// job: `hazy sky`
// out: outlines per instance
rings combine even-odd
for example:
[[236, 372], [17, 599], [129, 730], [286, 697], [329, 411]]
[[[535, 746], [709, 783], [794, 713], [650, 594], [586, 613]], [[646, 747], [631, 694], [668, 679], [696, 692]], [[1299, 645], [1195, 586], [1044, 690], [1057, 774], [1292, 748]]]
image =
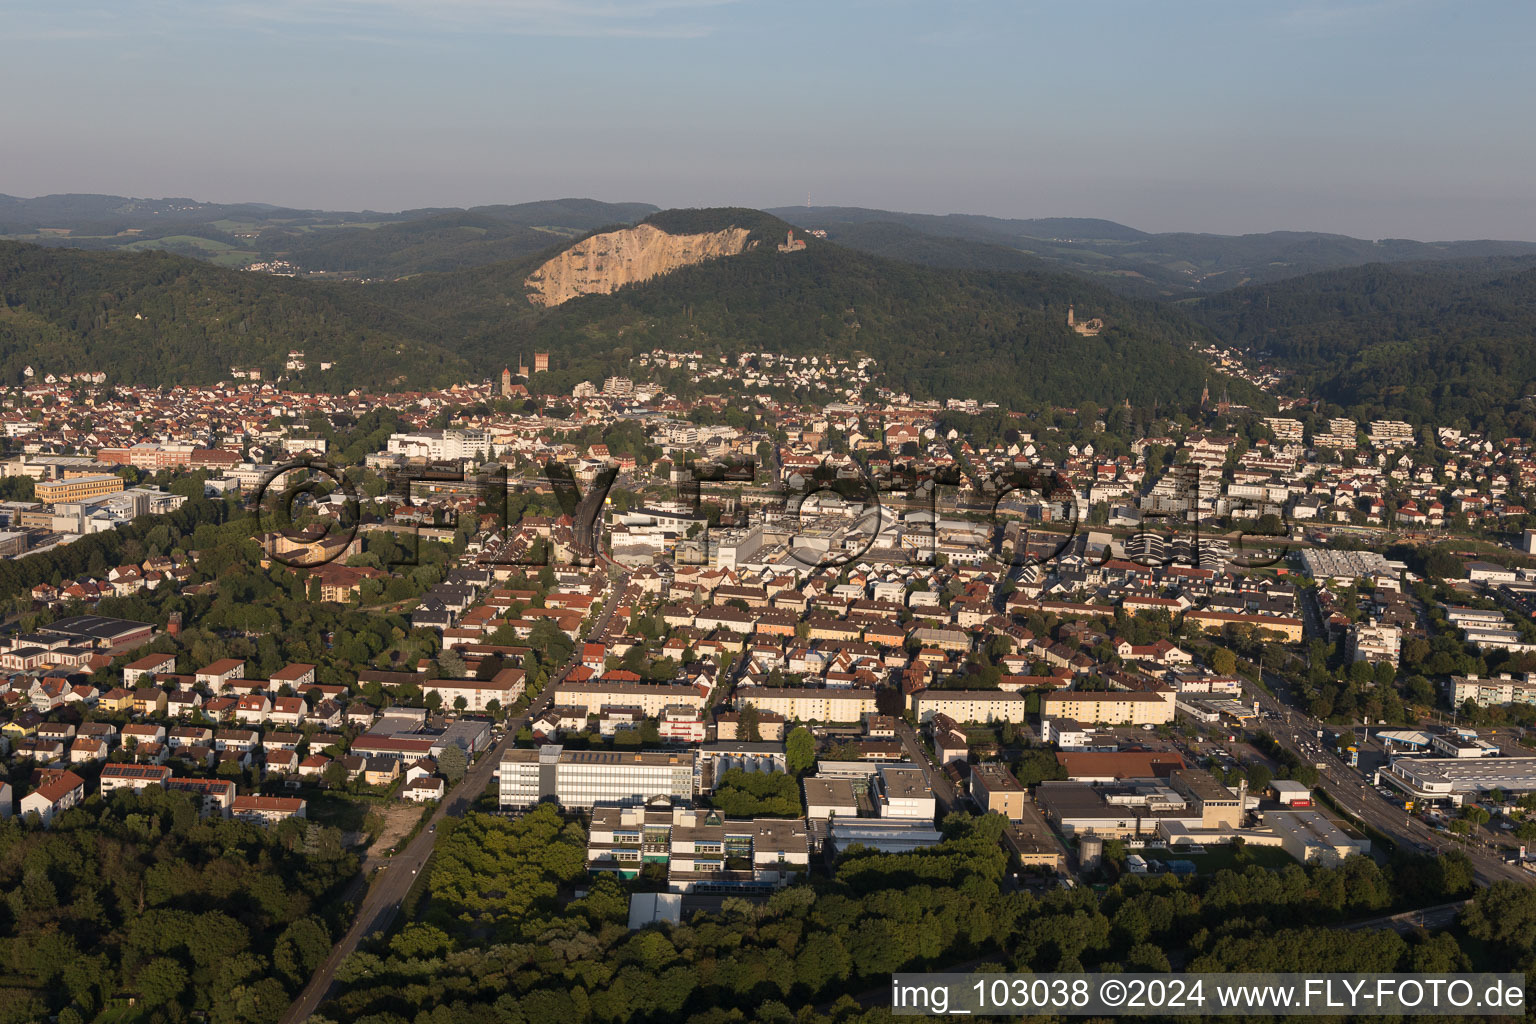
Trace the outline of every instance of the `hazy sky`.
[[575, 196], [675, 206], [829, 204], [1017, 216], [1101, 216], [1148, 230], [1329, 230], [1369, 237], [1536, 239], [1536, 4], [1528, 0], [819, 0], [5, 0], [0, 10], [0, 193], [90, 192], [345, 209], [468, 205]]

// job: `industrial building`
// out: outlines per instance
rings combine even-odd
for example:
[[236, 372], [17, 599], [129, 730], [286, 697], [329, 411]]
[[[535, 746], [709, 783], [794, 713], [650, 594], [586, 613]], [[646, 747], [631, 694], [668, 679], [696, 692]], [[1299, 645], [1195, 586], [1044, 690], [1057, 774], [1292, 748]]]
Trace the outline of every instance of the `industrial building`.
[[929, 823], [908, 819], [837, 818], [833, 820], [830, 827], [829, 841], [833, 850], [839, 854], [856, 845], [890, 853], [908, 852], [936, 845], [942, 841], [942, 834]]
[[1279, 836], [1281, 848], [1303, 865], [1314, 863], [1331, 866], [1354, 854], [1369, 854], [1370, 840], [1352, 838], [1319, 811], [1313, 810], [1266, 811], [1263, 815], [1264, 826]]
[[1536, 790], [1536, 757], [1501, 757], [1400, 757], [1392, 760], [1379, 771], [1379, 778], [1418, 800], [1443, 801], [1459, 807], [1468, 800], [1475, 800], [1496, 789], [1508, 794], [1521, 794]]

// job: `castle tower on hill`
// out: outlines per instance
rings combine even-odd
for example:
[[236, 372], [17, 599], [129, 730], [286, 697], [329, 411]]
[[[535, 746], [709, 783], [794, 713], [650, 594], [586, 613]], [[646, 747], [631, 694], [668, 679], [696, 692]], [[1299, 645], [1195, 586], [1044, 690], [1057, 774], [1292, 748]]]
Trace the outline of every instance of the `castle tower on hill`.
[[1066, 317], [1066, 325], [1075, 333], [1081, 336], [1088, 337], [1096, 336], [1102, 331], [1104, 324], [1101, 318], [1091, 318], [1082, 322], [1075, 321], [1075, 307], [1069, 305]]

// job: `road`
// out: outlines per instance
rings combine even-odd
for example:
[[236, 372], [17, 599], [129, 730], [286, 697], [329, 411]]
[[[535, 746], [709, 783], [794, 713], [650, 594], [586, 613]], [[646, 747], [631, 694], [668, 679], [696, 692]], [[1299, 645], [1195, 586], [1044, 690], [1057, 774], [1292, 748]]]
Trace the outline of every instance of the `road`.
[[[489, 785], [506, 750], [513, 746], [518, 730], [550, 705], [555, 687], [580, 661], [580, 644], [575, 645], [570, 660], [551, 678], [538, 698], [519, 717], [507, 721], [504, 738], [472, 765], [462, 780], [445, 797], [420, 833], [377, 873], [360, 906], [353, 924], [280, 1019], [280, 1024], [300, 1024], [308, 1019], [330, 995], [338, 967], [368, 936], [389, 929], [409, 889], [426, 865], [434, 846], [436, 825], [447, 816], [462, 816]], [[611, 586], [609, 596], [588, 635], [603, 637], [628, 582], [627, 574]]]
[[[1319, 787], [1342, 809], [1400, 845], [1435, 849], [1445, 846], [1446, 839], [1423, 822], [1383, 797], [1358, 770], [1352, 768], [1316, 737], [1317, 730], [1326, 728], [1323, 723], [1284, 703], [1245, 680], [1245, 693], [1265, 710], [1280, 716], [1282, 724], [1276, 723], [1269, 731], [1277, 742], [1309, 764], [1320, 762], [1325, 766], [1319, 772]], [[1515, 881], [1529, 885], [1531, 875], [1474, 845], [1456, 844], [1468, 857], [1477, 881], [1485, 885], [1497, 881]], [[1267, 673], [1264, 680], [1278, 692], [1284, 692], [1285, 680]]]
[[1408, 933], [1419, 929], [1436, 930], [1448, 927], [1460, 911], [1471, 900], [1461, 900], [1434, 906], [1353, 922], [1339, 926], [1341, 930], [1360, 931], [1390, 928], [1401, 933]]
[[944, 815], [961, 808], [961, 801], [947, 775], [939, 768], [933, 765], [920, 740], [904, 719], [896, 719], [896, 731], [908, 758], [913, 763], [922, 767], [937, 800], [940, 820]]

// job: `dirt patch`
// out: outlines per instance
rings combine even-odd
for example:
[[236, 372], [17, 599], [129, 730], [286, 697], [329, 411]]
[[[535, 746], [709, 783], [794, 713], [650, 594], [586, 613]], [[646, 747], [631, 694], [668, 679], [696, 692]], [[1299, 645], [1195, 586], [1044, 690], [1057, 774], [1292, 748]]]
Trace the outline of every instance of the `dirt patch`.
[[370, 814], [377, 815], [382, 819], [382, 825], [375, 839], [368, 849], [363, 866], [365, 871], [387, 860], [391, 849], [397, 846], [414, 828], [424, 812], [422, 805], [406, 801], [395, 801], [370, 808]]

